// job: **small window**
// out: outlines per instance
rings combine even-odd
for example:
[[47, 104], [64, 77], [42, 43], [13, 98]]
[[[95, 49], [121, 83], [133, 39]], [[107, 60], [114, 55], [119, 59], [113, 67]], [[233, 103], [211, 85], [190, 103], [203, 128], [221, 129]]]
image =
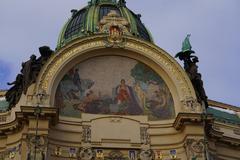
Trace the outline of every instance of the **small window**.
[[71, 21], [68, 25], [68, 26], [65, 32], [64, 38], [67, 39], [76, 34], [79, 33], [84, 26], [84, 22], [86, 15], [86, 10], [82, 10], [80, 11], [76, 14], [76, 15]]
[[116, 11], [117, 14], [121, 16], [120, 10], [117, 8], [113, 6], [109, 5], [105, 6], [101, 6], [100, 9], [99, 16], [99, 20], [100, 20], [105, 16], [112, 10]]

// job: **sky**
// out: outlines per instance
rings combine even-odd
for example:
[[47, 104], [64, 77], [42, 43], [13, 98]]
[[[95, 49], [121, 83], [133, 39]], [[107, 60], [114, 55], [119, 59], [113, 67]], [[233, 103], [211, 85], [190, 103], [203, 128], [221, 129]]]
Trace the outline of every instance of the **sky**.
[[[240, 17], [240, 0], [126, 0], [128, 7], [136, 13], [142, 15], [142, 20], [152, 34], [156, 45], [163, 49], [173, 56], [181, 50], [181, 44], [187, 34], [191, 34], [191, 43], [194, 50], [200, 61], [198, 65], [204, 82], [204, 86], [209, 99], [211, 99], [238, 106], [240, 106], [240, 48]], [[10, 88], [5, 83], [14, 81], [21, 68], [21, 63], [28, 60], [32, 53], [39, 56], [38, 49], [40, 46], [47, 45], [55, 49], [60, 31], [64, 24], [71, 16], [70, 9], [80, 9], [86, 5], [89, 0], [43, 0], [39, 1], [29, 0], [0, 0], [0, 89], [5, 89]]]

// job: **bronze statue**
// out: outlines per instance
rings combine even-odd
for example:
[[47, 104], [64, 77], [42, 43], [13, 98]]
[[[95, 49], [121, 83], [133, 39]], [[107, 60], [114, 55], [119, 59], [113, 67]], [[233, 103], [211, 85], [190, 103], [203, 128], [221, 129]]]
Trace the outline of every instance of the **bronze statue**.
[[33, 72], [32, 73], [32, 83], [35, 83], [36, 80], [40, 71], [42, 68], [46, 63], [53, 53], [53, 51], [47, 46], [42, 46], [44, 47], [40, 47], [39, 50], [41, 56], [35, 61], [37, 62], [33, 64], [32, 67]]
[[7, 91], [6, 96], [6, 100], [8, 101], [9, 105], [9, 110], [17, 104], [21, 97], [22, 93], [25, 94], [27, 93], [27, 90], [30, 85], [36, 82], [37, 77], [40, 71], [43, 66], [51, 56], [53, 53], [53, 52], [48, 46], [44, 46], [39, 48], [39, 51], [41, 55], [37, 60], [37, 57], [35, 55], [31, 55], [30, 60], [27, 61], [23, 63], [22, 64], [21, 74], [18, 74], [15, 81], [11, 83], [8, 83], [8, 85], [14, 85]]
[[51, 56], [53, 52], [48, 46], [44, 46], [39, 48], [39, 51], [41, 55], [37, 60], [35, 55], [32, 55], [28, 61], [22, 64], [22, 69], [21, 71], [24, 77], [23, 84], [23, 90], [25, 95], [26, 93], [28, 88], [31, 84], [35, 83], [38, 75], [40, 71], [43, 66]]
[[178, 53], [175, 57], [175, 58], [179, 58], [182, 61], [184, 61], [184, 68], [188, 75], [194, 87], [198, 102], [202, 104], [204, 103], [205, 107], [208, 107], [208, 103], [207, 101], [208, 97], [206, 95], [205, 90], [203, 86], [203, 83], [200, 72], [199, 74], [198, 72], [198, 68], [197, 64], [199, 61], [197, 56], [191, 55], [195, 53], [192, 49], [189, 38], [190, 38], [190, 35], [187, 35], [182, 45], [182, 51]]
[[15, 81], [11, 83], [6, 83], [9, 85], [13, 85], [7, 92], [5, 96], [6, 96], [6, 100], [8, 101], [9, 105], [8, 111], [9, 110], [17, 104], [21, 97], [23, 90], [23, 76], [22, 74], [18, 74]]
[[28, 88], [33, 81], [33, 67], [36, 62], [36, 57], [35, 55], [31, 55], [30, 60], [29, 60], [26, 62], [22, 63], [22, 67], [21, 72], [23, 76], [23, 91], [25, 95], [26, 93]]

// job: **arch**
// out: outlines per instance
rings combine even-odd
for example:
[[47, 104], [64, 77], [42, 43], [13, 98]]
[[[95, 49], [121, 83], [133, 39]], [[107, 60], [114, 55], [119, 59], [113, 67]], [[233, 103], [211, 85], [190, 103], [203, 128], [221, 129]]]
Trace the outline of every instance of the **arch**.
[[[119, 47], [115, 46], [108, 50], [108, 49], [103, 52], [100, 51], [106, 48], [106, 36], [102, 35], [95, 36], [89, 37], [82, 39], [78, 39], [74, 41], [57, 52], [49, 61], [44, 67], [39, 75], [36, 85], [35, 91], [38, 92], [42, 91], [49, 95], [50, 95], [46, 102], [49, 106], [53, 106], [54, 97], [56, 90], [58, 84], [65, 73], [72, 67], [76, 64], [87, 59], [95, 56], [108, 55], [117, 55], [124, 56], [138, 60], [146, 64], [150, 67], [154, 69], [163, 79], [167, 84], [173, 96], [175, 107], [175, 113], [186, 112], [183, 108], [187, 100], [191, 100], [196, 101], [196, 97], [195, 92], [189, 79], [182, 67], [177, 63], [175, 59], [166, 52], [160, 48], [151, 43], [144, 41], [131, 37], [125, 37], [125, 41], [123, 47]], [[108, 52], [113, 50], [125, 51], [120, 54], [115, 52]]]

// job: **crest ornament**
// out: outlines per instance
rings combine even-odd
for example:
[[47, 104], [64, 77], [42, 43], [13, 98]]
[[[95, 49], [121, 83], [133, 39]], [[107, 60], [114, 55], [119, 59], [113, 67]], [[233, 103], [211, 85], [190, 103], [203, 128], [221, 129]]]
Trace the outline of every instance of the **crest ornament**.
[[153, 151], [151, 150], [142, 150], [140, 153], [140, 159], [143, 160], [152, 160], [154, 155]]
[[107, 47], [112, 47], [115, 45], [119, 47], [123, 47], [124, 45], [124, 40], [123, 35], [130, 35], [129, 28], [129, 23], [125, 18], [120, 16], [116, 11], [112, 10], [106, 15], [108, 16], [104, 16], [102, 20], [100, 21], [99, 26], [99, 32], [102, 33], [108, 34], [108, 36], [106, 44]]
[[83, 148], [80, 152], [80, 158], [83, 160], [90, 160], [94, 158], [95, 156], [95, 152], [90, 148]]

